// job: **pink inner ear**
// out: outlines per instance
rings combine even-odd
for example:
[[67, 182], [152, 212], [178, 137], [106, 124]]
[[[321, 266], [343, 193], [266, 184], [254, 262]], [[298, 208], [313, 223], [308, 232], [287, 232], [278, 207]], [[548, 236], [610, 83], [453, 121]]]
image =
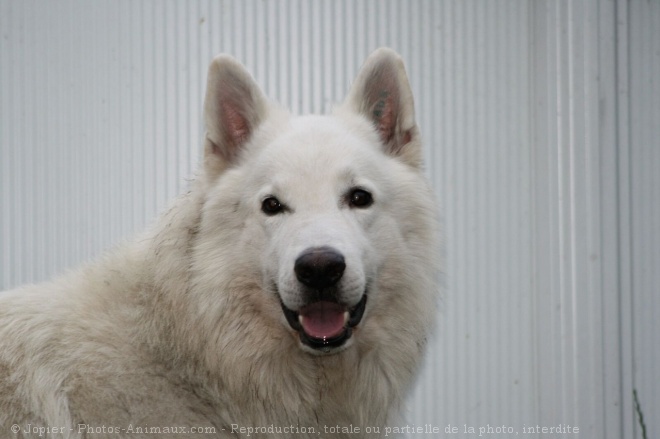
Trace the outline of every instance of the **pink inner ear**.
[[391, 91], [392, 90], [381, 90], [378, 98], [372, 107], [371, 114], [380, 135], [381, 140], [386, 144], [389, 143], [394, 135], [396, 126], [397, 108], [396, 109], [397, 102]]
[[394, 135], [396, 122], [396, 113], [395, 102], [391, 94], [384, 90], [381, 94], [381, 98], [377, 101], [372, 112], [373, 116], [376, 121], [377, 128], [381, 136], [381, 140], [385, 143], [388, 143]]
[[412, 137], [411, 130], [407, 130], [404, 134], [401, 144], [402, 146], [408, 144], [412, 139]]
[[232, 147], [236, 147], [248, 140], [250, 128], [247, 119], [240, 113], [236, 107], [229, 103], [221, 103], [222, 111], [222, 125], [224, 126], [227, 139]]

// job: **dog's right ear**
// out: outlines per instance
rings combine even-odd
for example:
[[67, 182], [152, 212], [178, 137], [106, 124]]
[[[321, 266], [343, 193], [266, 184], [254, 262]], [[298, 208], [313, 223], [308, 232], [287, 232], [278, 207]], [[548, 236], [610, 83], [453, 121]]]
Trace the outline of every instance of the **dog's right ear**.
[[421, 141], [419, 130], [415, 121], [413, 97], [402, 58], [393, 50], [386, 48], [380, 48], [373, 52], [366, 60], [350, 90], [346, 100], [347, 104], [355, 111], [359, 113], [369, 120], [378, 134], [385, 150], [389, 155], [393, 156], [414, 167], [420, 168], [422, 160]]
[[218, 55], [212, 62], [209, 68], [204, 108], [204, 116], [207, 133], [204, 148], [204, 166], [207, 178], [213, 180], [229, 165], [238, 159], [242, 150], [250, 139], [259, 125], [265, 118], [268, 108], [267, 100], [251, 76], [241, 64], [228, 55]]

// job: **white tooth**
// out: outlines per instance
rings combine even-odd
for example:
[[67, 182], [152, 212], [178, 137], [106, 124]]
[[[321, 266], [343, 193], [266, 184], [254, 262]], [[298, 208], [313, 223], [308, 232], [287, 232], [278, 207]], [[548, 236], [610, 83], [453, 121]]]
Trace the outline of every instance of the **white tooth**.
[[350, 317], [350, 315], [348, 311], [345, 311], [344, 314], [344, 324], [345, 326], [348, 322]]
[[298, 317], [299, 322], [302, 326], [303, 322], [303, 316], [299, 314]]

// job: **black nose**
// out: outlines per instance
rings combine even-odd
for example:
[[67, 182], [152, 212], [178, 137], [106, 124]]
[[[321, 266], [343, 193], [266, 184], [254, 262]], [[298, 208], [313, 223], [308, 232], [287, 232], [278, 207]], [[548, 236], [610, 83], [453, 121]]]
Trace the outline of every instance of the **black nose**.
[[335, 285], [341, 278], [346, 266], [343, 255], [330, 247], [320, 247], [308, 249], [299, 256], [295, 262], [294, 270], [299, 281], [303, 284], [311, 288], [320, 289]]

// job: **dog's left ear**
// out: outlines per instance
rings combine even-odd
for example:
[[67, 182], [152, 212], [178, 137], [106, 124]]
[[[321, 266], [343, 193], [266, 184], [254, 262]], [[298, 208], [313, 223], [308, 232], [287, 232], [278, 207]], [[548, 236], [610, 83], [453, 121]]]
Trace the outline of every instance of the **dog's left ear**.
[[397, 53], [387, 48], [380, 48], [371, 54], [366, 60], [349, 92], [346, 102], [351, 108], [364, 116], [371, 121], [378, 133], [386, 152], [415, 167], [420, 167], [422, 159], [420, 134], [414, 116], [414, 105], [412, 93], [405, 70], [403, 61]]
[[204, 106], [204, 116], [206, 127], [206, 136], [204, 148], [204, 165], [207, 178], [214, 179], [228, 166], [239, 160], [242, 151], [266, 116], [269, 109], [267, 100], [258, 86], [244, 67], [233, 58], [227, 55], [219, 55], [212, 62], [209, 68], [205, 101]]

